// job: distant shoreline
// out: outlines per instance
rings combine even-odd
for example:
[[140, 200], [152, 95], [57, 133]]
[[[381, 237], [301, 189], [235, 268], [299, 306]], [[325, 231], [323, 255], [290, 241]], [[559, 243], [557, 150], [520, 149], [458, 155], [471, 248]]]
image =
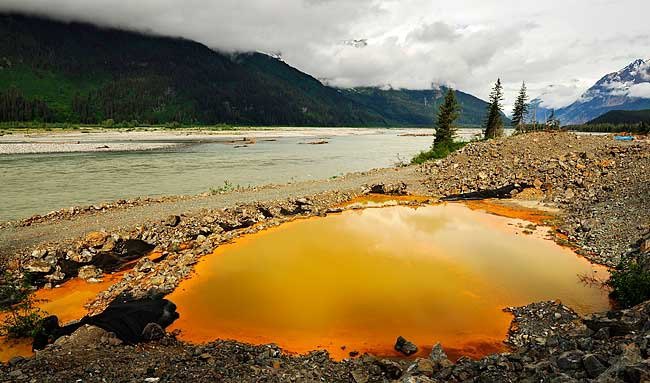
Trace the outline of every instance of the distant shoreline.
[[[0, 136], [0, 155], [62, 153], [97, 152], [119, 152], [169, 149], [188, 144], [212, 142], [231, 144], [241, 141], [299, 137], [312, 138], [379, 134], [387, 132], [388, 128], [304, 128], [279, 127], [275, 128], [235, 128], [228, 130], [214, 130], [202, 128], [184, 129], [151, 128], [133, 129], [118, 129], [92, 128], [80, 130], [40, 130], [18, 131], [11, 134]], [[435, 130], [420, 128], [391, 128], [389, 132], [405, 135], [425, 132], [430, 135]]]

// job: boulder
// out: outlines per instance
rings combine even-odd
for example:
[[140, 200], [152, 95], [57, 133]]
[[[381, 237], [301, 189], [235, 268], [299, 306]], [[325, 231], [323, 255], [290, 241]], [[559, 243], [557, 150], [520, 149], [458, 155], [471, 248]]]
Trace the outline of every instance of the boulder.
[[106, 240], [109, 236], [107, 233], [103, 232], [89, 232], [84, 239], [84, 243], [89, 247], [95, 248], [99, 248], [103, 246]]
[[583, 364], [588, 376], [591, 378], [595, 378], [602, 374], [606, 369], [602, 362], [593, 354], [586, 354], [583, 359]]
[[397, 351], [407, 356], [413, 355], [413, 354], [417, 353], [418, 349], [418, 347], [414, 344], [403, 337], [399, 335], [393, 348]]
[[55, 271], [51, 274], [47, 275], [44, 277], [48, 282], [52, 284], [56, 284], [64, 280], [66, 276], [65, 273], [62, 272], [60, 267], [58, 266], [57, 265]]
[[44, 260], [37, 259], [35, 260], [31, 260], [22, 268], [26, 271], [32, 273], [49, 273], [52, 269], [52, 265]]
[[400, 183], [390, 184], [381, 183], [372, 185], [369, 189], [370, 193], [378, 194], [395, 195], [403, 195], [407, 194], [407, 185], [401, 181]]
[[83, 266], [79, 268], [78, 273], [78, 278], [82, 279], [87, 281], [91, 279], [98, 279], [102, 277], [102, 270], [96, 267], [91, 265], [86, 265], [88, 266]]
[[375, 363], [378, 367], [379, 366], [383, 374], [388, 378], [392, 380], [395, 379], [399, 379], [403, 373], [402, 366], [398, 363], [394, 361], [387, 359], [382, 359], [380, 360], [376, 360]]
[[155, 341], [163, 339], [165, 336], [165, 330], [159, 324], [155, 323], [150, 323], [145, 326], [142, 332], [142, 340], [146, 342], [151, 341]]
[[583, 351], [576, 350], [568, 351], [563, 353], [558, 357], [557, 362], [558, 367], [562, 370], [576, 370], [582, 368], [582, 362], [584, 355]]
[[444, 351], [440, 343], [436, 343], [433, 347], [432, 350], [429, 355], [429, 358], [433, 363], [438, 364], [448, 361], [448, 357], [446, 353]]
[[180, 216], [176, 215], [172, 215], [170, 216], [164, 220], [164, 224], [167, 226], [172, 227], [177, 227], [181, 220]]

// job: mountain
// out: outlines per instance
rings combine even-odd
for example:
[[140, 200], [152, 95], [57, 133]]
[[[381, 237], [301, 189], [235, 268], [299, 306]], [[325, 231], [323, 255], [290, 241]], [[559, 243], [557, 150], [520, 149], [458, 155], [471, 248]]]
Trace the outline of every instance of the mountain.
[[551, 109], [543, 106], [544, 102], [543, 102], [542, 98], [539, 97], [534, 99], [529, 102], [529, 107], [528, 112], [526, 117], [526, 121], [531, 122], [546, 122], [549, 117], [555, 112]]
[[[100, 27], [82, 23], [68, 23], [15, 14], [0, 14], [0, 121], [45, 121], [83, 123], [96, 123], [111, 119], [118, 122], [161, 123], [175, 122], [212, 124], [219, 123], [261, 125], [322, 126], [430, 126], [441, 93], [437, 91], [385, 91], [375, 88], [348, 90], [333, 88], [271, 56], [259, 53], [226, 54], [214, 51], [197, 42]], [[479, 124], [488, 104], [472, 96], [457, 92], [465, 113], [460, 123]]]
[[[447, 89], [443, 87], [439, 89], [421, 90], [393, 89], [385, 89], [374, 87], [361, 87], [359, 88], [343, 89], [339, 90], [352, 100], [383, 116], [389, 124], [403, 124], [415, 126], [429, 126], [434, 123], [437, 112], [444, 99]], [[461, 108], [458, 124], [465, 126], [481, 126], [484, 120], [487, 106], [486, 102], [469, 94], [456, 90], [455, 94]], [[504, 119], [508, 125], [511, 121], [503, 115]]]
[[619, 71], [608, 74], [599, 80], [595, 85], [590, 88], [574, 103], [566, 107], [557, 110], [556, 115], [564, 125], [585, 123], [611, 110], [638, 110], [650, 108], [650, 60], [638, 59]]
[[643, 110], [627, 111], [620, 110], [616, 110], [610, 111], [586, 123], [590, 125], [601, 124], [627, 124], [650, 123], [650, 109]]
[[282, 125], [385, 125], [384, 117], [347, 99], [335, 89], [324, 86], [316, 79], [299, 71], [276, 59], [257, 53], [227, 55], [216, 52], [198, 43], [181, 39], [152, 36], [78, 23], [65, 23], [17, 15], [0, 15], [0, 90], [5, 90], [0, 97], [0, 119], [34, 119], [92, 123], [107, 119], [153, 123], [176, 121], [185, 122]]

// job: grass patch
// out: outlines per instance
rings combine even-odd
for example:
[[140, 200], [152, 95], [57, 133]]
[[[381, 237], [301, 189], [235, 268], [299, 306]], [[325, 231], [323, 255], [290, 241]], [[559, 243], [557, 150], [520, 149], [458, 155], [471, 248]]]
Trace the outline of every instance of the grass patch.
[[438, 144], [434, 145], [431, 149], [427, 151], [423, 151], [418, 154], [411, 160], [411, 164], [421, 164], [427, 161], [437, 159], [442, 159], [446, 157], [450, 154], [462, 148], [469, 143], [466, 142], [453, 142], [449, 144]]
[[241, 186], [239, 185], [235, 185], [231, 182], [229, 180], [225, 180], [223, 185], [219, 187], [213, 188], [210, 189], [210, 194], [214, 195], [223, 194], [234, 191], [241, 190]]

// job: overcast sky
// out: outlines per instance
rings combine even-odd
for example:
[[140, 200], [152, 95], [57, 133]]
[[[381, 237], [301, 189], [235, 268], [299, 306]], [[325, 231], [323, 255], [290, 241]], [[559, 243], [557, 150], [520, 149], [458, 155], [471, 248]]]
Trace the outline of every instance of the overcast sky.
[[[548, 106], [559, 107], [569, 103], [606, 73], [618, 70], [637, 58], [650, 58], [650, 0], [456, 0], [452, 1], [422, 0], [0, 0], [0, 10], [20, 10], [72, 20], [80, 20], [193, 39], [219, 50], [279, 52], [287, 63], [335, 86], [382, 85], [386, 86], [425, 89], [434, 84], [449, 85], [484, 98], [489, 94], [491, 85], [500, 75], [505, 85], [508, 108], [522, 80], [528, 83], [531, 96], [542, 94]], [[357, 39], [367, 39], [367, 45], [349, 43]]]

